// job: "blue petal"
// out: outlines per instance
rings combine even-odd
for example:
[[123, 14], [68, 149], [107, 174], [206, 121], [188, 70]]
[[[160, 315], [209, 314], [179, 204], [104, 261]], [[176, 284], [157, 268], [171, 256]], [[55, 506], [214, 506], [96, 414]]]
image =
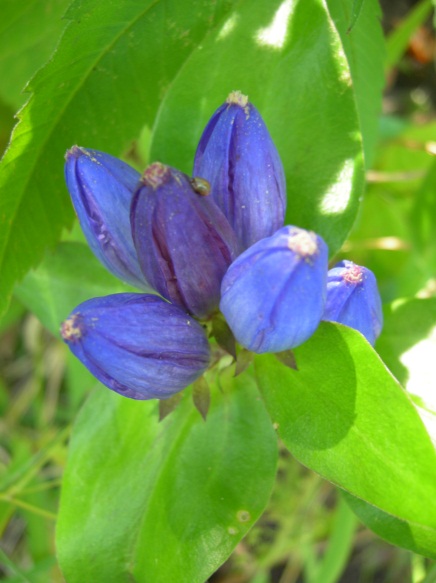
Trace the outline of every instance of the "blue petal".
[[238, 247], [235, 235], [226, 218], [209, 196], [203, 196], [194, 190], [188, 177], [181, 172], [159, 163], [154, 163], [145, 170], [141, 186], [135, 194], [131, 209], [131, 220], [133, 237], [141, 267], [146, 278], [162, 296], [200, 318], [206, 318], [218, 309], [221, 280], [229, 265], [237, 256]]
[[368, 269], [357, 265], [350, 261], [345, 260], [339, 263], [328, 272], [327, 287], [327, 298], [323, 320], [338, 322], [355, 329], [362, 333], [370, 344], [374, 344], [382, 329], [383, 319], [381, 301], [374, 274]]
[[210, 350], [204, 330], [194, 319], [178, 308], [153, 295], [131, 294], [118, 294], [89, 300], [76, 307], [62, 326], [62, 337], [78, 359], [107, 387], [129, 398], [137, 399], [166, 398], [182, 390], [204, 373], [209, 364]]
[[327, 261], [327, 248], [321, 237], [297, 227], [287, 226], [276, 232], [273, 236], [263, 239], [248, 249], [231, 265], [222, 282], [222, 295], [220, 307], [237, 340], [246, 348], [258, 353], [267, 352], [277, 352], [295, 347], [309, 338], [317, 328], [324, 309], [326, 285]]
[[261, 239], [271, 235], [283, 225], [286, 206], [286, 190], [285, 177], [281, 160], [264, 122], [256, 108], [240, 92], [234, 92], [229, 95], [227, 102], [216, 111], [207, 125], [199, 142], [194, 163], [194, 175], [207, 179], [210, 183], [213, 198], [224, 213], [235, 231], [243, 250]]
[[145, 290], [150, 288], [140, 269], [131, 234], [130, 221], [130, 206], [133, 194], [139, 182], [140, 174], [123, 161], [104, 153], [75, 146], [67, 152], [65, 170], [66, 183], [83, 231], [93, 252], [109, 271], [122, 280]]

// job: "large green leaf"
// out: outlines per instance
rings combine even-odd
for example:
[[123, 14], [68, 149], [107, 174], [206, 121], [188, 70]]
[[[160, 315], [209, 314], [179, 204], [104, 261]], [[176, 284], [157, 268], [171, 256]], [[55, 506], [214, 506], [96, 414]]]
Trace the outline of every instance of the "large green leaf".
[[20, 120], [14, 131], [11, 145], [0, 166], [0, 273], [0, 312], [5, 310], [14, 283], [42, 258], [44, 249], [58, 240], [63, 226], [71, 224], [73, 217], [72, 207], [66, 192], [63, 175], [63, 159], [66, 149], [76, 144], [103, 150], [116, 155], [128, 149], [144, 125], [152, 126], [158, 105], [182, 66], [208, 33], [227, 13], [232, 3], [226, 0], [211, 3], [198, 0], [187, 2], [155, 0], [138, 1], [94, 0], [76, 0], [66, 14], [69, 23], [53, 59], [32, 80], [28, 88], [33, 94], [18, 116]]
[[44, 65], [55, 47], [61, 32], [67, 23], [61, 18], [69, 3], [69, 0], [22, 0], [18, 3], [14, 0], [0, 0], [1, 17], [0, 30], [0, 76], [2, 80], [0, 87], [0, 95], [2, 99], [16, 110], [22, 105], [26, 98], [22, 91], [26, 84], [37, 69]]
[[[257, 376], [267, 408], [286, 446], [298, 460], [353, 495], [400, 520], [411, 523], [419, 534], [421, 547], [426, 542], [426, 548], [436, 548], [436, 452], [418, 414], [406, 393], [388, 371], [373, 349], [358, 332], [340, 325], [321, 323], [319, 329], [309, 341], [294, 350], [298, 370], [287, 368], [273, 355], [260, 355], [255, 358]], [[398, 537], [396, 544], [404, 544], [404, 538]]]
[[55, 253], [48, 252], [40, 266], [27, 274], [23, 281], [16, 288], [16, 295], [27, 308], [31, 310], [50, 331], [58, 336], [60, 324], [77, 305], [90, 298], [116, 293], [138, 291], [128, 286], [117, 279], [102, 266], [92, 253], [86, 244], [73, 242], [65, 242], [58, 245]]
[[57, 535], [59, 561], [68, 583], [90, 581], [94, 583], [153, 582], [203, 583], [226, 558], [265, 508], [274, 482], [277, 457], [276, 436], [253, 382], [245, 375], [233, 380], [228, 369], [219, 380], [224, 389], [213, 386], [211, 407], [205, 423], [186, 394], [175, 412], [159, 424], [156, 402], [137, 402], [126, 399], [101, 388], [88, 400], [77, 421], [73, 434], [62, 494]]
[[339, 34], [333, 25], [326, 4], [321, 0], [274, 1], [264, 2], [240, 1], [224, 23], [209, 34], [180, 71], [163, 100], [155, 125], [151, 147], [151, 158], [165, 161], [186, 171], [191, 171], [194, 152], [203, 128], [214, 111], [225, 99], [230, 90], [238, 89], [249, 96], [264, 118], [281, 155], [286, 173], [288, 193], [287, 222], [318, 231], [329, 243], [331, 255], [339, 248], [353, 223], [362, 189], [362, 143], [350, 68], [344, 53]]

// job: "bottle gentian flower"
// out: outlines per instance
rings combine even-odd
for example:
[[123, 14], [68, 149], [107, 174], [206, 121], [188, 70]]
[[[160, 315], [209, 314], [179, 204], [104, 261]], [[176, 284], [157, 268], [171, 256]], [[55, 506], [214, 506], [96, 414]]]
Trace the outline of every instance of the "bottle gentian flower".
[[201, 376], [208, 366], [210, 357], [208, 341], [202, 326], [179, 308], [154, 295], [126, 293], [91, 299], [79, 305], [62, 324], [61, 333], [64, 340], [74, 354], [104, 385], [122, 395], [134, 399], [165, 399], [180, 391]]
[[96, 151], [75, 146], [66, 153], [65, 175], [67, 186], [81, 226], [90, 247], [99, 260], [117, 277], [141, 289], [148, 290], [149, 286], [140, 268], [133, 243], [130, 224], [130, 206], [133, 194], [139, 182], [140, 173], [122, 161], [110, 155]]
[[323, 320], [341, 323], [357, 330], [363, 334], [370, 344], [374, 344], [382, 329], [383, 319], [381, 301], [374, 274], [367, 268], [357, 265], [350, 261], [345, 260], [336, 264], [334, 268], [328, 271], [327, 282], [327, 297]]
[[140, 265], [147, 281], [164, 297], [200, 319], [206, 318], [218, 310], [222, 277], [238, 252], [238, 244], [234, 233], [226, 218], [207, 193], [208, 188], [200, 188], [204, 183], [194, 183], [182, 172], [157, 162], [148, 167], [143, 174], [140, 187], [134, 196], [131, 208], [131, 221], [133, 237]]
[[213, 114], [202, 135], [197, 148], [194, 164], [194, 176], [202, 177], [210, 182], [212, 196], [231, 224], [244, 250], [257, 241], [270, 235], [283, 226], [286, 207], [286, 189], [284, 172], [280, 157], [263, 120], [256, 108], [249, 102], [247, 97], [238, 91], [230, 93], [224, 104]]
[[327, 247], [322, 238], [314, 233], [294, 226], [287, 226], [280, 229], [273, 235], [258, 242], [241, 254], [231, 266], [223, 279], [220, 308], [237, 340], [246, 348], [256, 353], [277, 352], [293, 348], [301, 344], [311, 336], [319, 325], [324, 309], [326, 291], [327, 259]]

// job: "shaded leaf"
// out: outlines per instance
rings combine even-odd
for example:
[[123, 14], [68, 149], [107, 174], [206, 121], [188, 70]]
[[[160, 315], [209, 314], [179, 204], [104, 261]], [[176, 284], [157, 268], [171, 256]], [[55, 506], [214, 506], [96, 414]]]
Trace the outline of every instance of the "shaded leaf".
[[166, 399], [159, 400], [159, 421], [163, 421], [166, 417], [174, 411], [179, 404], [182, 398], [182, 393], [176, 393], [176, 394]]
[[193, 398], [193, 402], [195, 406], [205, 421], [209, 410], [211, 398], [210, 389], [208, 384], [204, 376], [202, 376], [193, 383], [192, 394]]
[[94, 393], [85, 405], [75, 425], [64, 481], [57, 532], [57, 545], [60, 565], [68, 583], [88, 581], [105, 583], [142, 582], [165, 583], [182, 579], [191, 583], [203, 583], [228, 556], [265, 508], [274, 482], [277, 457], [276, 437], [253, 382], [246, 378], [232, 382], [232, 370], [220, 381], [227, 388], [223, 394], [213, 386], [211, 406], [206, 423], [202, 420], [186, 394], [177, 410], [159, 424], [156, 402], [137, 402], [123, 398], [102, 388]]

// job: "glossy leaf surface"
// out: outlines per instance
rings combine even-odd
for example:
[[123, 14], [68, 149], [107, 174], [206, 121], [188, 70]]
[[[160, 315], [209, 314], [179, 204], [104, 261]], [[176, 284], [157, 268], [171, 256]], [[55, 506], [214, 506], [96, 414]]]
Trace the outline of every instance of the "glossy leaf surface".
[[[359, 333], [342, 326], [322, 322], [319, 329], [309, 341], [294, 351], [298, 371], [283, 366], [273, 355], [257, 356], [255, 360], [257, 376], [267, 408], [286, 446], [298, 460], [348, 492], [400, 520], [414, 522], [426, 536], [427, 545], [436, 544], [436, 453], [428, 435], [409, 397], [387, 370], [377, 355]], [[402, 545], [400, 537], [396, 543]]]

